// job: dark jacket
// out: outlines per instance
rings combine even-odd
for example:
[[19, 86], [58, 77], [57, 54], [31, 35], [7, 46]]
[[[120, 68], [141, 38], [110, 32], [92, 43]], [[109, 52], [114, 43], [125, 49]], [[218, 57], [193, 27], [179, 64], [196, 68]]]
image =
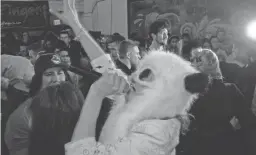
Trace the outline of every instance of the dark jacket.
[[81, 68], [80, 62], [81, 58], [85, 56], [87, 57], [87, 55], [81, 45], [80, 42], [79, 42], [72, 40], [70, 43], [69, 47], [68, 48], [68, 53], [70, 57], [71, 63], [72, 66], [76, 67]]
[[132, 69], [130, 69], [124, 64], [119, 60], [117, 58], [116, 63], [116, 67], [121, 70], [127, 75], [131, 75], [132, 73]]
[[237, 83], [238, 81], [239, 75], [240, 75], [242, 71], [242, 67], [238, 66], [240, 65], [224, 62], [220, 62], [220, 67], [222, 74], [224, 78], [224, 81], [230, 83]]
[[256, 61], [253, 62], [248, 65], [248, 66], [243, 68], [241, 73], [239, 77], [238, 85], [241, 90], [245, 96], [246, 100], [250, 103], [252, 102], [254, 90], [256, 83]]
[[[180, 141], [179, 150], [180, 154], [185, 155], [251, 155], [256, 154], [255, 150], [256, 134], [255, 126], [256, 120], [252, 113], [248, 104], [245, 100], [244, 97], [238, 88], [233, 84], [225, 83], [221, 80], [213, 80], [210, 86], [208, 91], [204, 94], [200, 95], [191, 108], [190, 112], [194, 117], [191, 123], [189, 132], [185, 136], [181, 137]], [[230, 122], [234, 116], [238, 119], [241, 126], [241, 130], [236, 132]]]
[[96, 141], [98, 141], [100, 136], [101, 131], [107, 119], [112, 106], [112, 102], [113, 102], [112, 100], [108, 98], [104, 98], [103, 102], [102, 103], [101, 109], [99, 115], [97, 119], [96, 128]]

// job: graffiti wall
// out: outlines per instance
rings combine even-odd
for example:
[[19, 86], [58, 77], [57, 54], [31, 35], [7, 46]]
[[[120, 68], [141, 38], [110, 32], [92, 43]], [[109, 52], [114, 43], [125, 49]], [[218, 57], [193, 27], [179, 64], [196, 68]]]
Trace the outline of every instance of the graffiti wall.
[[135, 32], [139, 33], [139, 35], [145, 38], [147, 37], [149, 25], [156, 20], [161, 19], [166, 20], [169, 24], [173, 34], [179, 35], [185, 32], [190, 34], [192, 38], [199, 39], [216, 35], [217, 30], [222, 29], [226, 31], [227, 37], [234, 39], [234, 38], [239, 40], [244, 35], [244, 30], [247, 23], [254, 18], [256, 19], [256, 0], [127, 0], [128, 6], [128, 33], [131, 34]]

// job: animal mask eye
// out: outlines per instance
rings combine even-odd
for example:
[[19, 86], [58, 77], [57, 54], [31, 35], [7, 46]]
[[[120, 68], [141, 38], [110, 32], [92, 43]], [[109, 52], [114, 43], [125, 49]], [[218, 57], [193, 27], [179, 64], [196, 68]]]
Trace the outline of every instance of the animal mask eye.
[[139, 75], [139, 79], [142, 81], [152, 81], [154, 77], [152, 70], [148, 69], [146, 69], [142, 71]]

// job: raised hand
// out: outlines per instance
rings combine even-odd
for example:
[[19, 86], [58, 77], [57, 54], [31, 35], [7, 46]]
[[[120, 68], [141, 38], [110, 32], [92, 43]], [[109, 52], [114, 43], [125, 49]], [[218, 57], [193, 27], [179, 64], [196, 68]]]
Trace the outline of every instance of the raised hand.
[[61, 13], [55, 10], [51, 10], [50, 8], [50, 12], [60, 19], [64, 24], [68, 25], [72, 26], [70, 25], [78, 24], [80, 25], [79, 19], [76, 8], [75, 9], [75, 4], [76, 0], [63, 0], [63, 13]]
[[[95, 65], [93, 67], [96, 71], [99, 66], [103, 68], [104, 69], [100, 69], [104, 71], [101, 72], [104, 72], [105, 68], [109, 68], [113, 63], [109, 63], [110, 59], [106, 56], [104, 51], [103, 51], [99, 45], [92, 37], [89, 33], [82, 25], [79, 20], [79, 19], [76, 8], [75, 7], [75, 0], [63, 0], [64, 5], [63, 12], [64, 13], [62, 13], [52, 10], [49, 11], [56, 16], [61, 20], [65, 23], [63, 24], [69, 25], [75, 33], [76, 37], [80, 42], [82, 46], [91, 60], [91, 63]], [[92, 63], [95, 62], [97, 63]]]

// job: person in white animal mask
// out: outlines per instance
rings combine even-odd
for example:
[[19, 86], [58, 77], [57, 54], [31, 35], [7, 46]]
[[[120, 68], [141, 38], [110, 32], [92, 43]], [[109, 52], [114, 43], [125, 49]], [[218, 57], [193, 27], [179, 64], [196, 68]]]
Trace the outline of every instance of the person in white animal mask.
[[[190, 106], [192, 100], [199, 92], [203, 91], [208, 83], [208, 77], [194, 69], [190, 64], [174, 54], [162, 52], [152, 52], [141, 61], [136, 71], [128, 79], [120, 70], [116, 70], [111, 61], [110, 57], [105, 55], [101, 49], [95, 43], [84, 29], [79, 30], [79, 20], [74, 20], [77, 16], [74, 4], [75, 0], [64, 1], [64, 14], [55, 13], [57, 16], [71, 26], [80, 38], [81, 43], [88, 53], [88, 56], [93, 60], [92, 66], [99, 72], [103, 73], [102, 77], [92, 85], [87, 96], [72, 138], [71, 142], [65, 145], [66, 155], [74, 155], [83, 154], [90, 155], [94, 154], [117, 155], [140, 155], [144, 154], [153, 155], [159, 154], [166, 155], [174, 155], [176, 145], [178, 144], [182, 121], [181, 117], [187, 115], [186, 111]], [[110, 95], [115, 95], [116, 98], [112, 109], [103, 128], [98, 141], [95, 140], [95, 132], [96, 122], [101, 106], [103, 98]], [[200, 83], [193, 83], [197, 81]]]
[[[171, 155], [175, 154], [175, 148], [179, 141], [179, 137], [182, 121], [181, 116], [186, 115], [186, 109], [189, 109], [192, 100], [196, 93], [203, 91], [208, 81], [208, 78], [191, 67], [188, 62], [171, 53], [166, 53], [157, 51], [150, 54], [143, 59], [136, 72], [132, 74], [129, 80], [126, 79], [123, 73], [118, 70], [111, 70], [103, 74], [103, 77], [94, 83], [91, 88], [87, 97], [75, 130], [73, 134], [72, 142], [66, 144], [67, 155], [74, 155], [79, 154], [85, 151], [92, 155], [95, 150], [97, 154], [102, 154], [115, 155], [120, 154], [139, 155], [143, 154], [154, 155], [156, 154]], [[113, 107], [107, 120], [103, 128], [98, 142], [95, 141], [95, 134], [96, 118], [98, 117], [103, 97], [113, 94], [118, 94]], [[127, 90], [127, 83], [130, 83], [131, 88]], [[165, 68], [166, 64], [171, 67]], [[197, 84], [193, 82], [200, 80]]]

